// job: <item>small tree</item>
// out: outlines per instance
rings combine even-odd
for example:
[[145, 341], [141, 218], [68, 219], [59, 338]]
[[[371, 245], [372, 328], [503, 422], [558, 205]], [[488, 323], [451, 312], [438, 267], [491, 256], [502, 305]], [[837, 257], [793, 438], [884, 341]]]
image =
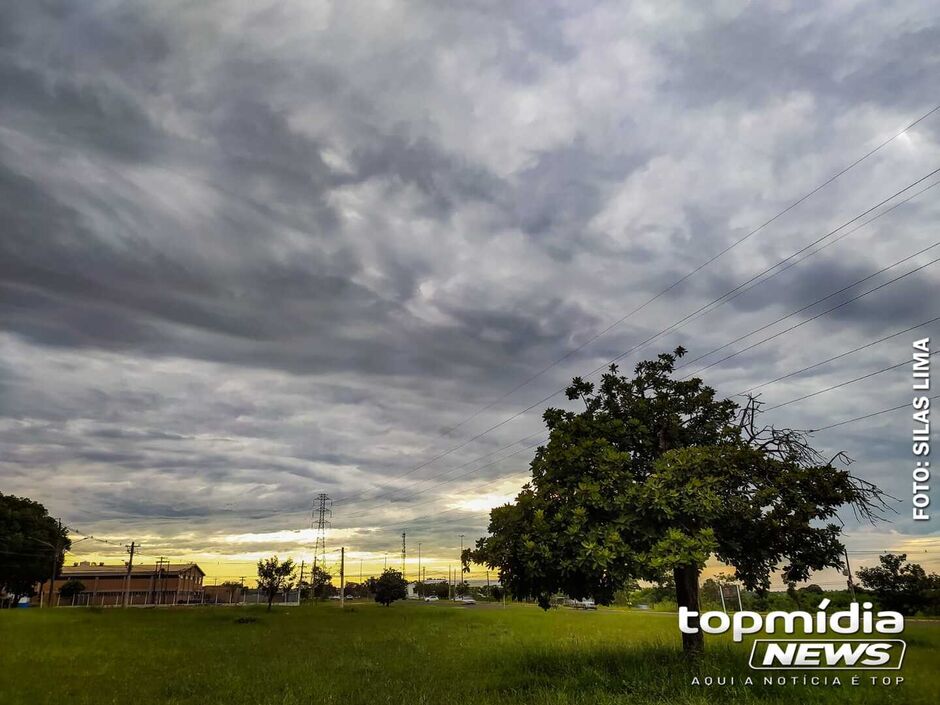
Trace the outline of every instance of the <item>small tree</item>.
[[390, 569], [386, 569], [376, 581], [374, 588], [374, 597], [375, 601], [387, 607], [394, 601], [407, 598], [407, 583], [401, 572]]
[[310, 579], [310, 584], [314, 599], [323, 599], [329, 596], [329, 588], [331, 588], [332, 575], [328, 573], [320, 565], [313, 567]]
[[306, 600], [311, 598], [315, 600], [323, 599], [329, 596], [333, 587], [331, 583], [332, 576], [319, 566], [316, 566], [311, 569], [311, 574], [297, 586], [301, 593], [301, 599]]
[[873, 592], [878, 598], [882, 607], [908, 615], [927, 610], [936, 610], [940, 605], [940, 575], [933, 573], [929, 574], [917, 563], [905, 563], [907, 554], [887, 554], [879, 557], [880, 567], [858, 569], [857, 573], [862, 585]]
[[292, 559], [287, 559], [281, 563], [276, 555], [267, 559], [261, 560], [257, 563], [258, 581], [258, 588], [267, 598], [267, 610], [270, 612], [275, 595], [292, 587], [295, 569]]
[[69, 600], [85, 591], [86, 587], [81, 581], [75, 578], [70, 578], [59, 587], [59, 596], [64, 599]]

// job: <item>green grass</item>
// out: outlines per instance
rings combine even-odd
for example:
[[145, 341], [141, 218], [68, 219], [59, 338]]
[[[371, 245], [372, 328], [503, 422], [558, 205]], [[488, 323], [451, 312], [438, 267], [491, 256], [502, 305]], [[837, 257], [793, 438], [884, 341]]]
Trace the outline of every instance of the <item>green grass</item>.
[[[460, 608], [446, 604], [396, 604], [386, 609], [373, 604], [358, 604], [342, 612], [335, 604], [276, 609], [270, 614], [259, 608], [5, 610], [0, 613], [0, 704], [7, 705], [53, 703], [68, 705], [139, 704], [307, 705], [311, 703], [380, 704], [591, 703], [896, 703], [910, 705], [940, 703], [940, 677], [934, 675], [940, 654], [940, 625], [910, 623], [904, 635], [909, 647], [900, 687], [849, 686], [850, 672], [841, 672], [843, 687], [764, 686], [746, 664], [748, 648], [725, 639], [710, 639], [705, 659], [691, 667], [681, 657], [675, 616], [603, 609], [596, 612], [556, 610], [546, 613], [528, 606]], [[736, 676], [736, 686], [706, 688], [689, 684], [694, 675]], [[748, 674], [756, 678], [753, 687], [740, 684]]]

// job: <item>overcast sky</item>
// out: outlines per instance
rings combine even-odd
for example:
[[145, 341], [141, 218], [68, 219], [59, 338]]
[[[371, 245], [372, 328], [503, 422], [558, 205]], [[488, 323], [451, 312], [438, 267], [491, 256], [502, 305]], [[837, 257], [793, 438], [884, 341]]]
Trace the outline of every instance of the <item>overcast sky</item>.
[[[721, 3], [487, 2], [303, 2], [25, 2], [0, 4], [0, 491], [31, 496], [78, 530], [114, 540], [142, 540], [143, 553], [243, 559], [275, 550], [300, 556], [311, 545], [310, 508], [317, 492], [335, 498], [331, 549], [342, 543], [368, 564], [400, 550], [400, 531], [442, 561], [485, 530], [488, 507], [511, 498], [524, 479], [547, 397], [573, 375], [592, 371], [940, 167], [940, 112], [934, 113], [777, 220], [596, 340], [600, 332], [940, 104], [940, 14], [932, 2]], [[936, 174], [885, 205], [898, 207], [868, 225], [840, 230], [798, 264], [622, 358], [624, 366], [682, 343], [694, 359], [935, 244], [940, 205]], [[938, 262], [701, 373], [728, 396], [939, 316]], [[858, 551], [937, 543], [935, 526], [910, 522], [910, 415], [903, 410], [818, 433], [817, 446], [853, 456], [855, 472], [902, 499], [893, 522], [871, 529], [848, 518], [849, 547]], [[910, 368], [905, 366], [767, 413], [773, 423], [816, 428], [911, 401]], [[938, 331], [935, 322], [761, 389], [767, 407], [909, 360], [912, 340]], [[940, 257], [938, 246], [687, 367], [687, 374]], [[589, 340], [589, 344], [511, 394], [511, 390]], [[535, 408], [476, 438], [531, 404]]]

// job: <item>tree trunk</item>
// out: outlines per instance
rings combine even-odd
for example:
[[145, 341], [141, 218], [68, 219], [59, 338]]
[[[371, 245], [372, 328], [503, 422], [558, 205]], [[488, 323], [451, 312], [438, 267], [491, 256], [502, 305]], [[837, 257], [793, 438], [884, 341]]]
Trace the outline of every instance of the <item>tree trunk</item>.
[[[676, 589], [677, 605], [699, 613], [699, 587], [698, 583], [699, 569], [696, 565], [685, 565], [674, 568], [674, 577]], [[690, 634], [682, 633], [682, 639], [683, 651], [688, 655], [692, 656], [701, 654], [704, 650], [704, 637], [699, 627], [699, 616], [689, 617], [689, 626], [697, 628], [696, 633]]]
[[274, 597], [274, 593], [269, 592], [268, 595], [267, 611], [270, 612], [272, 608], [272, 605]]

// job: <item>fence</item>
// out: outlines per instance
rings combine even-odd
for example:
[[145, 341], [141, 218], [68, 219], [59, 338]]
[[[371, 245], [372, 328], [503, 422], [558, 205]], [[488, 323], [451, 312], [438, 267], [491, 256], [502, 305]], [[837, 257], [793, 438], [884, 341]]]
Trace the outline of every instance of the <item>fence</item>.
[[[256, 604], [267, 604], [267, 597], [263, 592], [256, 589], [223, 590], [211, 588], [203, 591], [181, 594], [174, 593], [130, 592], [127, 596], [127, 606], [142, 607], [175, 606], [214, 606]], [[63, 597], [54, 593], [52, 603], [56, 607], [121, 607], [126, 603], [123, 591], [94, 592], [84, 592], [68, 597]], [[300, 605], [300, 590], [292, 590], [275, 594], [272, 605]], [[31, 602], [33, 606], [46, 606], [46, 593], [44, 593], [33, 598]]]

